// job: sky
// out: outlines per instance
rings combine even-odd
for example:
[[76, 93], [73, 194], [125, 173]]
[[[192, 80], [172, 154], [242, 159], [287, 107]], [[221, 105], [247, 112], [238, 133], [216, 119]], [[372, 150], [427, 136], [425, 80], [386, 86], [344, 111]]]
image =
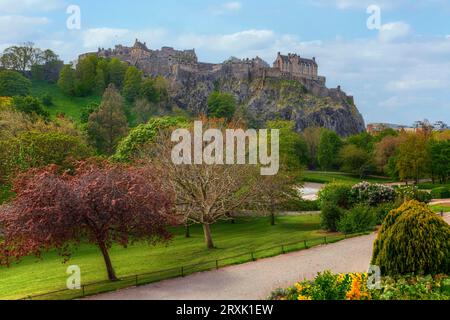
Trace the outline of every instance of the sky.
[[[321, 75], [326, 76], [328, 87], [341, 86], [344, 91], [355, 97], [355, 101], [366, 122], [385, 122], [410, 125], [417, 120], [444, 121], [450, 124], [450, 0], [199, 0], [31, 0], [0, 0], [0, 51], [9, 46], [31, 41], [39, 47], [52, 49], [67, 62], [75, 60], [79, 54], [120, 44], [131, 46], [136, 38], [144, 42], [153, 50], [168, 45], [182, 50], [195, 48], [200, 61], [219, 63], [232, 56], [243, 58], [259, 56], [272, 64], [278, 52], [295, 53], [307, 58], [316, 57]], [[372, 20], [373, 11], [368, 12], [368, 7], [375, 5], [380, 11], [379, 26], [369, 28], [367, 22]], [[80, 11], [79, 28], [68, 28], [67, 21], [74, 21], [71, 8], [74, 4]]]

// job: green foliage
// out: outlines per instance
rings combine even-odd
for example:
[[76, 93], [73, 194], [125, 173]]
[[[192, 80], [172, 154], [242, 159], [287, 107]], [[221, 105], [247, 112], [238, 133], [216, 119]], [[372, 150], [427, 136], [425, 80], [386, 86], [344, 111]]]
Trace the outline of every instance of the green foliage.
[[299, 172], [302, 168], [308, 164], [308, 148], [303, 138], [295, 130], [295, 122], [291, 121], [283, 121], [280, 120], [276, 121], [267, 121], [267, 129], [279, 129], [279, 139], [280, 165], [282, 169], [293, 172]]
[[376, 223], [377, 225], [381, 225], [382, 224], [389, 213], [400, 206], [397, 202], [387, 202], [379, 205], [373, 208], [374, 215], [376, 219]]
[[398, 199], [405, 202], [407, 201], [414, 200], [425, 203], [427, 203], [431, 202], [432, 198], [430, 193], [426, 191], [421, 190], [416, 186], [400, 186], [395, 189], [397, 196]]
[[436, 188], [432, 190], [431, 195], [432, 199], [445, 199], [450, 198], [450, 188], [446, 187], [439, 187], [441, 188]]
[[403, 204], [400, 208], [392, 211], [386, 218], [375, 243], [372, 264], [380, 267], [383, 274], [391, 276], [411, 274], [419, 275], [436, 274], [449, 274], [450, 270], [450, 226], [441, 218], [436, 215], [427, 205], [415, 201], [411, 201]]
[[112, 155], [119, 141], [127, 134], [128, 128], [128, 124], [126, 116], [124, 112], [124, 102], [119, 92], [115, 88], [112, 84], [105, 90], [99, 109], [90, 115], [87, 125], [87, 131], [90, 139], [100, 153]]
[[146, 78], [142, 83], [140, 90], [140, 96], [146, 99], [148, 102], [153, 103], [158, 103], [160, 100], [160, 94], [157, 89], [155, 82], [155, 80], [151, 78]]
[[231, 120], [236, 110], [236, 105], [237, 105], [235, 97], [232, 95], [227, 93], [213, 92], [208, 98], [207, 105], [208, 103], [208, 116], [215, 118], [221, 118]]
[[15, 71], [5, 70], [0, 72], [0, 96], [6, 96], [10, 97], [15, 96], [24, 96], [30, 93], [31, 84], [30, 80], [26, 78], [22, 75]]
[[353, 144], [349, 144], [342, 148], [339, 154], [339, 158], [341, 165], [341, 170], [345, 172], [352, 173], [358, 175], [362, 178], [368, 174], [370, 170], [370, 156], [368, 152], [364, 149]]
[[363, 150], [369, 153], [373, 150], [374, 146], [374, 142], [375, 138], [370, 134], [366, 132], [364, 132], [359, 134], [351, 136], [347, 138], [347, 143], [348, 143], [357, 147], [358, 148]]
[[417, 301], [430, 300], [436, 301], [437, 300], [450, 300], [450, 278], [446, 275], [433, 276], [429, 275], [427, 276], [417, 276], [395, 277], [396, 278], [387, 277], [382, 280], [381, 289], [373, 292], [374, 298], [378, 300], [413, 300]]
[[31, 96], [27, 96], [23, 97], [19, 96], [17, 96], [13, 98], [13, 105], [15, 109], [21, 112], [31, 115], [36, 115], [40, 116], [45, 119], [49, 119], [49, 114], [47, 110], [44, 109], [42, 105], [40, 100]]
[[320, 205], [318, 200], [314, 201], [299, 199], [292, 199], [282, 204], [281, 208], [284, 210], [288, 211], [305, 212], [312, 211], [310, 212], [316, 211], [320, 211]]
[[343, 215], [338, 224], [338, 231], [349, 234], [352, 233], [365, 232], [363, 231], [373, 230], [376, 224], [376, 217], [373, 209], [369, 206], [362, 204], [358, 204]]
[[41, 101], [44, 106], [49, 107], [53, 105], [53, 98], [49, 93], [45, 93], [45, 94], [41, 96]]
[[334, 232], [338, 231], [338, 226], [339, 222], [343, 216], [344, 214], [344, 210], [333, 202], [326, 202], [321, 205], [321, 227], [326, 230]]
[[446, 183], [450, 176], [450, 140], [446, 140], [440, 141], [431, 140], [428, 145], [430, 156], [430, 160], [431, 172], [433, 176], [438, 176], [440, 183]]
[[350, 184], [335, 182], [334, 183], [330, 183], [325, 186], [319, 193], [319, 200], [322, 206], [327, 203], [331, 203], [336, 205], [344, 209], [349, 209], [352, 204], [352, 200], [350, 196], [351, 191], [352, 187]]
[[382, 203], [395, 201], [396, 197], [396, 193], [394, 188], [380, 184], [371, 184], [367, 182], [362, 182], [352, 187], [350, 195], [353, 201], [354, 202], [367, 204], [371, 206], [376, 206]]
[[140, 70], [133, 66], [129, 66], [131, 67], [128, 67], [125, 75], [123, 89], [123, 95], [127, 100], [131, 102], [135, 100], [139, 93], [140, 92], [143, 74]]
[[70, 136], [64, 134], [51, 132], [52, 133], [27, 132], [15, 138], [0, 141], [0, 179], [6, 180], [16, 173], [31, 168], [42, 167], [51, 164], [55, 164], [65, 166], [73, 160], [86, 158], [92, 155], [92, 150], [86, 146], [86, 143], [78, 137]]
[[71, 96], [75, 95], [76, 85], [76, 72], [72, 67], [71, 65], [65, 65], [62, 69], [60, 73], [60, 76], [58, 81], [58, 85], [61, 90], [67, 95]]
[[78, 61], [76, 68], [76, 75], [77, 79], [76, 84], [76, 96], [87, 96], [93, 93], [96, 87], [96, 71], [98, 60], [97, 55], [89, 55]]
[[321, 168], [328, 171], [330, 170], [337, 169], [339, 164], [339, 160], [337, 156], [339, 153], [342, 146], [342, 142], [339, 136], [334, 132], [328, 130], [324, 130], [321, 135], [318, 150], [318, 162]]
[[10, 200], [14, 195], [13, 191], [12, 193], [11, 187], [9, 184], [5, 185], [0, 184], [0, 205]]
[[90, 115], [99, 110], [100, 104], [95, 102], [91, 102], [82, 108], [80, 119], [81, 123], [84, 124], [88, 123]]
[[419, 179], [429, 172], [430, 156], [427, 147], [427, 137], [422, 134], [413, 134], [407, 136], [406, 140], [398, 147], [398, 154], [396, 158], [396, 167], [399, 173], [400, 180], [413, 179], [418, 183]]
[[108, 65], [109, 79], [110, 83], [114, 84], [116, 88], [121, 89], [123, 86], [124, 77], [128, 67], [127, 64], [123, 62], [116, 58], [112, 58]]
[[116, 162], [127, 162], [138, 156], [144, 145], [152, 142], [157, 136], [160, 131], [166, 129], [174, 127], [182, 126], [186, 124], [186, 119], [177, 117], [164, 117], [152, 119], [146, 124], [143, 124], [131, 130], [128, 136], [119, 143], [116, 153], [113, 158]]

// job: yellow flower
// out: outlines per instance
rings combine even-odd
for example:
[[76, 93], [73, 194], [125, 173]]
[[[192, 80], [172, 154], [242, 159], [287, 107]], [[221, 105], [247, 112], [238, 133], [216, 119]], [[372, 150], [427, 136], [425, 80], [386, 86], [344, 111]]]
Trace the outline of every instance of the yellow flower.
[[300, 295], [298, 298], [299, 301], [309, 301], [313, 299], [310, 297]]

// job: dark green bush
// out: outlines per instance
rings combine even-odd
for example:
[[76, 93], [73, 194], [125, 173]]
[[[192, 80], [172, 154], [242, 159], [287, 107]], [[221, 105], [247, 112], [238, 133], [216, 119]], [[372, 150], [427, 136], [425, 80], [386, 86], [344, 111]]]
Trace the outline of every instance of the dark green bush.
[[338, 231], [338, 224], [344, 213], [344, 210], [334, 203], [332, 202], [326, 202], [322, 204], [321, 219], [321, 227], [326, 230], [334, 232]]
[[300, 199], [294, 199], [287, 201], [283, 204], [281, 209], [289, 211], [300, 211], [298, 212], [305, 211], [319, 211], [320, 209], [319, 202], [317, 201], [312, 201]]
[[326, 203], [331, 203], [345, 209], [349, 209], [351, 207], [352, 203], [350, 196], [352, 187], [351, 185], [343, 183], [338, 183], [334, 182], [326, 185], [319, 193], [319, 201], [322, 208]]
[[395, 202], [388, 202], [386, 203], [380, 204], [380, 205], [374, 208], [373, 207], [373, 212], [376, 219], [376, 223], [377, 225], [381, 225], [389, 213], [400, 206], [401, 205]]
[[350, 233], [365, 232], [363, 231], [373, 230], [376, 224], [376, 218], [374, 212], [372, 208], [366, 205], [359, 204], [345, 213], [340, 220], [338, 224], [338, 231], [349, 234]]
[[431, 198], [434, 199], [445, 199], [450, 198], [450, 188], [442, 187], [438, 188], [436, 188], [432, 190], [431, 194]]
[[42, 94], [41, 100], [43, 105], [49, 107], [53, 105], [53, 99], [51, 95], [47, 93], [43, 95]]
[[426, 204], [414, 200], [405, 203], [399, 208], [391, 211], [385, 220], [375, 243], [372, 264], [380, 267], [384, 275], [392, 276], [410, 274], [420, 275], [435, 274], [450, 274], [450, 226], [441, 218], [431, 211]]

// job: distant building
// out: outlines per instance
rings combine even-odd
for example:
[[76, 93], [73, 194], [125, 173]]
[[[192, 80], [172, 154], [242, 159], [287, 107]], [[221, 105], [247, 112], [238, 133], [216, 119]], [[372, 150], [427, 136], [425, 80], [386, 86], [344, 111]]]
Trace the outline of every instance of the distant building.
[[436, 122], [433, 126], [427, 119], [422, 121], [416, 121], [413, 126], [408, 126], [395, 124], [385, 123], [372, 123], [367, 125], [367, 132], [373, 135], [375, 135], [387, 129], [391, 129], [400, 132], [404, 131], [405, 132], [421, 132], [425, 130], [430, 132], [431, 131], [444, 131], [450, 129], [447, 124], [441, 121]]

